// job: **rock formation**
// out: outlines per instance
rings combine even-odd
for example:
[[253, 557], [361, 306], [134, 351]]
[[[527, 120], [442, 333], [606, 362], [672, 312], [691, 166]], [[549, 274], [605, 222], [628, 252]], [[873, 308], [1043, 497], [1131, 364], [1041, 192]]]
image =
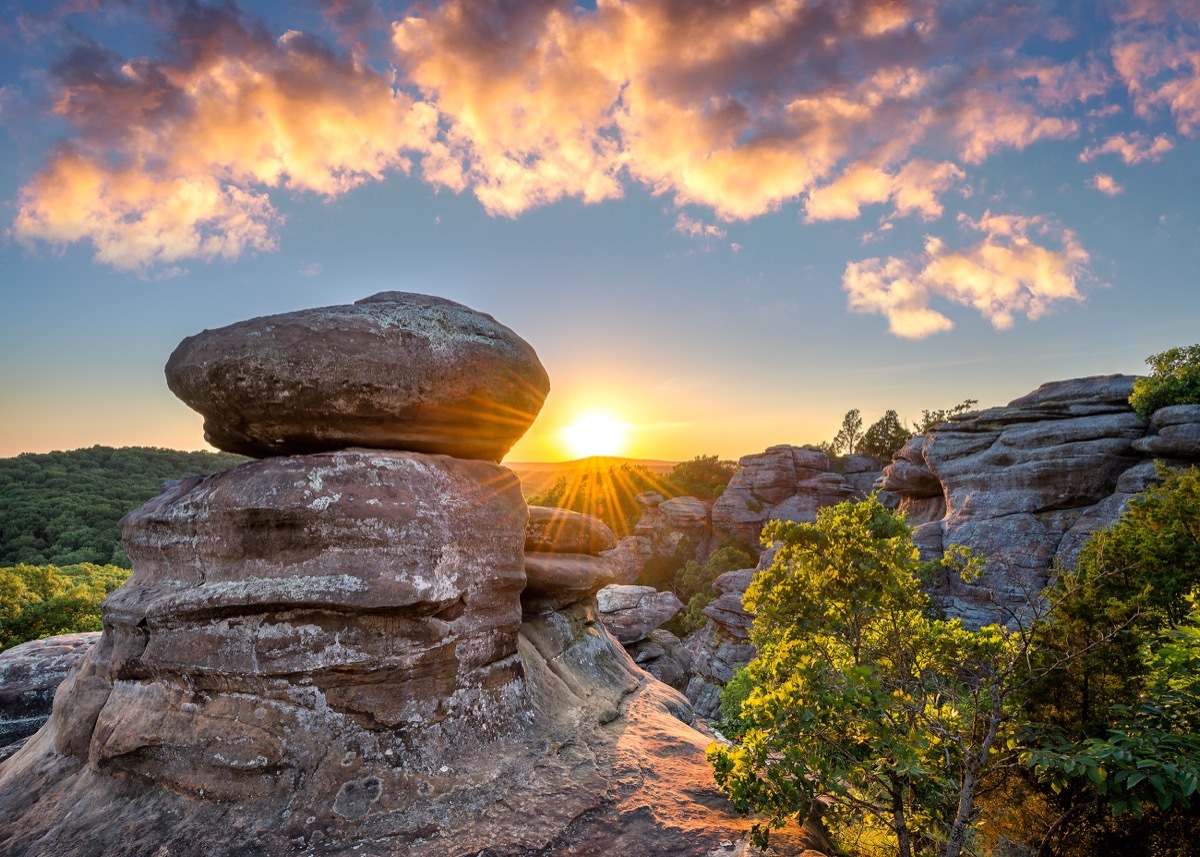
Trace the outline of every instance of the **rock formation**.
[[659, 591], [649, 586], [625, 585], [615, 584], [603, 588], [596, 594], [600, 620], [617, 641], [623, 644], [626, 650], [638, 665], [659, 680], [680, 690], [686, 688], [692, 664], [691, 655], [675, 635], [661, 628], [683, 609], [683, 604], [673, 593]]
[[989, 568], [983, 579], [970, 585], [951, 575], [934, 590], [952, 614], [976, 624], [1008, 620], [1041, 591], [1053, 566], [1071, 567], [1088, 534], [1117, 520], [1130, 497], [1154, 481], [1154, 457], [1181, 464], [1200, 460], [1200, 406], [1175, 406], [1155, 412], [1149, 424], [1135, 415], [1128, 403], [1134, 377], [1116, 375], [1048, 383], [1005, 406], [957, 417], [910, 441], [886, 470], [877, 485], [899, 497], [924, 557], [939, 557], [947, 546], [960, 543], [986, 556]]
[[717, 597], [702, 610], [709, 620], [704, 627], [688, 638], [687, 646], [692, 656], [692, 675], [686, 688], [686, 695], [698, 714], [709, 718], [720, 716], [720, 692], [731, 679], [736, 668], [748, 662], [755, 656], [755, 649], [749, 640], [749, 632], [753, 619], [742, 606], [742, 597], [753, 577], [754, 568], [727, 572], [717, 577], [712, 586]]
[[[595, 592], [618, 577], [617, 565], [596, 554], [613, 542], [590, 521], [528, 515], [515, 475], [493, 462], [532, 420], [546, 388], [532, 349], [490, 319], [439, 299], [389, 293], [358, 304], [257, 320], [188, 339], [167, 367], [173, 384], [203, 411], [212, 440], [265, 458], [208, 478], [185, 479], [124, 519], [121, 530], [134, 573], [103, 605], [104, 633], [58, 688], [50, 721], [0, 768], [0, 853], [17, 857], [128, 855], [422, 855], [747, 854], [748, 821], [735, 815], [716, 788], [703, 752], [711, 737], [689, 725], [694, 715], [683, 696], [641, 671], [597, 619]], [[772, 839], [784, 853], [796, 853], [815, 840], [794, 828]]]
[[70, 670], [100, 638], [100, 632], [86, 632], [60, 635], [20, 644], [0, 653], [0, 761], [20, 749], [16, 743], [36, 732], [49, 717], [55, 691]]
[[171, 356], [165, 369], [169, 388], [205, 417], [205, 439], [220, 449], [256, 457], [325, 451], [355, 446], [425, 452], [498, 461], [532, 424], [549, 390], [549, 380], [532, 347], [489, 316], [444, 299], [401, 292], [384, 292], [347, 306], [326, 307], [249, 320], [186, 338]]
[[855, 497], [866, 497], [879, 472], [877, 461], [866, 456], [849, 456], [845, 462], [845, 473], [836, 472], [827, 454], [815, 447], [772, 446], [762, 453], [741, 457], [738, 469], [724, 491], [713, 505], [711, 516], [714, 538], [720, 543], [734, 543], [756, 552], [760, 550], [759, 534], [768, 520], [815, 521], [817, 509]]

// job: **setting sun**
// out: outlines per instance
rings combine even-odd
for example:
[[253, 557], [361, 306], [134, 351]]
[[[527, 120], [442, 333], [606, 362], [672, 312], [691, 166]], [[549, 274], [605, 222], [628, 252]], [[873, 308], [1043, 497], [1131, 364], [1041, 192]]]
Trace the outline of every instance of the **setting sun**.
[[625, 449], [628, 426], [607, 413], [601, 412], [589, 412], [576, 419], [574, 423], [561, 429], [562, 441], [572, 456], [579, 458], [601, 455], [617, 455]]

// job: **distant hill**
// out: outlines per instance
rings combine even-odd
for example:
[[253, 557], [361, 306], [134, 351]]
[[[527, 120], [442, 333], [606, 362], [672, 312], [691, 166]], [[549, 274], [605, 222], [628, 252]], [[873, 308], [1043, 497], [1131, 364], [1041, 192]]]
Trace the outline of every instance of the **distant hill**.
[[657, 474], [668, 474], [678, 462], [670, 461], [637, 459], [607, 456], [593, 456], [586, 458], [562, 462], [504, 462], [505, 466], [514, 471], [521, 481], [523, 494], [527, 499], [544, 491], [553, 486], [559, 478], [566, 477], [570, 483], [584, 474], [604, 471], [623, 464], [640, 465]]
[[229, 453], [189, 452], [147, 447], [98, 447], [41, 454], [28, 453], [0, 460], [0, 567], [23, 563], [35, 565], [111, 564], [129, 568], [129, 562], [120, 544], [118, 520], [159, 493], [161, 483], [187, 476], [219, 472], [249, 460]]

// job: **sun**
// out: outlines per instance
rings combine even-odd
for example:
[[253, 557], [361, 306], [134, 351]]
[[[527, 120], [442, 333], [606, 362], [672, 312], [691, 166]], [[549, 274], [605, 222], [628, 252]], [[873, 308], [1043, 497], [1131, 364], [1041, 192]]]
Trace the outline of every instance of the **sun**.
[[625, 448], [628, 426], [610, 414], [599, 411], [592, 411], [578, 417], [572, 424], [561, 429], [563, 443], [574, 457], [579, 458], [594, 456], [610, 456], [620, 454]]

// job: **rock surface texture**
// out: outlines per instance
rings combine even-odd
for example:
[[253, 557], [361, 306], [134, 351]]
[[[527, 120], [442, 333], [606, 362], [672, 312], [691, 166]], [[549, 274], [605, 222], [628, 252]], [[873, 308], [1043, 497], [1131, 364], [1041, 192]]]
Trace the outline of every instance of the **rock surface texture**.
[[35, 733], [49, 717], [55, 691], [70, 670], [91, 648], [101, 636], [100, 631], [60, 635], [24, 643], [0, 653], [0, 760], [12, 754], [5, 750], [14, 743]]
[[877, 462], [865, 456], [848, 456], [844, 473], [835, 471], [827, 454], [815, 447], [772, 446], [762, 453], [742, 457], [731, 481], [713, 505], [711, 516], [713, 533], [717, 542], [732, 542], [757, 552], [761, 549], [759, 535], [765, 523], [771, 520], [815, 522], [817, 509], [851, 498], [864, 498], [879, 475]]
[[717, 577], [712, 586], [717, 597], [702, 610], [709, 620], [704, 627], [688, 638], [687, 647], [692, 657], [692, 674], [685, 693], [699, 715], [710, 718], [720, 716], [720, 692], [732, 678], [736, 668], [750, 661], [755, 655], [755, 647], [750, 643], [749, 632], [753, 619], [742, 606], [742, 597], [753, 577], [754, 568], [727, 572]]
[[672, 619], [684, 606], [677, 596], [670, 592], [661, 592], [649, 586], [626, 585], [614, 584], [600, 590], [597, 597], [601, 620], [612, 635], [622, 644], [631, 644], [646, 639], [653, 631]]
[[1200, 406], [1163, 407], [1148, 423], [1135, 415], [1127, 402], [1135, 377], [1115, 375], [1048, 383], [1005, 406], [960, 416], [912, 440], [885, 471], [877, 486], [899, 497], [924, 557], [939, 557], [948, 545], [963, 544], [986, 556], [989, 569], [982, 580], [968, 584], [954, 576], [943, 580], [935, 591], [951, 613], [975, 624], [1008, 620], [1042, 590], [1053, 564], [1070, 567], [1089, 533], [1115, 522], [1132, 496], [1154, 481], [1154, 457], [1170, 465], [1200, 461]]
[[[737, 817], [716, 787], [704, 751], [712, 737], [696, 728], [685, 697], [640, 670], [597, 618], [595, 591], [613, 579], [616, 565], [592, 553], [612, 543], [589, 521], [573, 521], [572, 539], [545, 541], [545, 530], [531, 529], [517, 477], [490, 461], [520, 434], [534, 398], [475, 401], [464, 391], [481, 379], [509, 378], [511, 342], [473, 329], [498, 356], [467, 361], [440, 337], [464, 308], [438, 300], [388, 294], [363, 304], [251, 322], [234, 337], [190, 340], [173, 359], [176, 380], [195, 369], [211, 389], [225, 385], [241, 406], [261, 394], [259, 410], [298, 428], [260, 431], [233, 411], [209, 420], [209, 431], [261, 455], [300, 448], [305, 454], [270, 457], [211, 477], [182, 480], [121, 523], [134, 574], [103, 605], [104, 633], [58, 688], [50, 720], [0, 767], [0, 852], [8, 857], [103, 857], [343, 855], [434, 857], [533, 855], [750, 855], [748, 820]], [[423, 428], [395, 432], [395, 413], [380, 413], [351, 430], [303, 432], [300, 425], [333, 426], [364, 402], [398, 402], [416, 390]], [[814, 831], [793, 827], [771, 838], [781, 854], [798, 854], [820, 840]], [[365, 398], [342, 370], [349, 354], [360, 354], [376, 385]], [[369, 441], [408, 449], [317, 448]], [[414, 358], [411, 370], [395, 360], [397, 342]], [[478, 458], [428, 454], [429, 445]], [[344, 386], [351, 407], [330, 396]], [[492, 430], [511, 416], [504, 438]], [[437, 387], [460, 383], [446, 399]]]
[[317, 452], [357, 446], [425, 452], [499, 461], [533, 422], [549, 390], [549, 380], [532, 347], [491, 317], [448, 300], [400, 292], [385, 292], [347, 306], [334, 306], [254, 319], [189, 337], [172, 354], [166, 368], [168, 387], [205, 418], [205, 439], [220, 449], [256, 457]]

